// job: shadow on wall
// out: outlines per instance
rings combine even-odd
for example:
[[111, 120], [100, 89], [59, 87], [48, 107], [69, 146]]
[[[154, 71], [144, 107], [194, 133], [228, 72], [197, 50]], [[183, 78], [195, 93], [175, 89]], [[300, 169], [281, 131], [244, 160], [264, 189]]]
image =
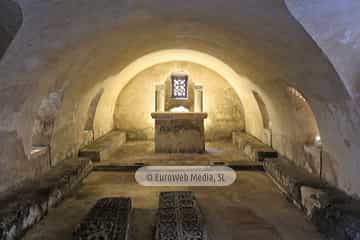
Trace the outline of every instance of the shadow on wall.
[[98, 92], [93, 98], [90, 103], [87, 116], [87, 121], [86, 121], [84, 130], [87, 131], [92, 131], [93, 133], [94, 127], [94, 120], [97, 107], [101, 97], [102, 96], [104, 92], [104, 88], [101, 88]]
[[17, 3], [11, 0], [1, 0], [0, 3], [0, 59], [3, 57], [10, 44], [18, 31], [19, 30], [23, 20], [23, 17], [21, 9]]
[[272, 147], [272, 136], [271, 123], [269, 113], [267, 109], [266, 105], [263, 99], [260, 95], [260, 94], [255, 91], [252, 91], [254, 97], [258, 106], [262, 118], [263, 126], [263, 135], [261, 140], [266, 144]]
[[257, 92], [253, 91], [253, 94], [257, 103], [262, 117], [263, 123], [264, 130], [265, 129], [269, 129], [270, 127], [270, 119], [269, 114], [267, 110], [266, 106], [263, 100], [259, 94]]

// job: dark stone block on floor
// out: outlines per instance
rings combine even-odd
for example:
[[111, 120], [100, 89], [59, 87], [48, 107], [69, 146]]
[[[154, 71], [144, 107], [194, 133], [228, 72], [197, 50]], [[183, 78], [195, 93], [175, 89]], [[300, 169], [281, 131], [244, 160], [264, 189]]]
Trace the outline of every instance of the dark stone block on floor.
[[261, 150], [256, 152], [256, 159], [259, 161], [263, 161], [267, 158], [277, 158], [278, 156], [278, 152], [276, 151], [261, 151]]
[[192, 192], [162, 192], [160, 195], [156, 226], [155, 239], [158, 240], [187, 240], [191, 239], [202, 240], [207, 240], [208, 238], [204, 219], [197, 202]]
[[79, 225], [73, 234], [73, 240], [91, 240], [95, 239], [114, 240], [127, 240], [129, 233], [129, 223], [132, 206], [131, 205], [131, 198], [104, 198], [98, 201], [97, 201], [95, 205], [90, 211], [83, 221]]
[[75, 158], [66, 160], [35, 181], [28, 181], [20, 186], [12, 192], [10, 192], [0, 199], [0, 240], [9, 240], [18, 239], [33, 225], [41, 220], [47, 213], [50, 208], [55, 206], [80, 183], [82, 179], [88, 175], [92, 169], [91, 161], [87, 159], [79, 159]]

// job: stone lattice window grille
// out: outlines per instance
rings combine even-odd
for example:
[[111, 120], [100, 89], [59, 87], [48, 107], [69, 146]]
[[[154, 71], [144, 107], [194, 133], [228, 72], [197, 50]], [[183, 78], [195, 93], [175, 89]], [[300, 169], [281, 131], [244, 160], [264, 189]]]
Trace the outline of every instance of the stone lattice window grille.
[[172, 87], [171, 85], [172, 91], [172, 98], [181, 99], [187, 99], [188, 95], [188, 76], [186, 75], [180, 74], [182, 75], [172, 75], [171, 77], [171, 81]]

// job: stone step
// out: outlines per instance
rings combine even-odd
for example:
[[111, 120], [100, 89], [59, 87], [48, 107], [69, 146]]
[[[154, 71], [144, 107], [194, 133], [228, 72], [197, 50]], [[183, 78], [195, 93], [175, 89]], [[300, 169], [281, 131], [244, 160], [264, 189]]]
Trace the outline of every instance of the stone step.
[[8, 240], [19, 239], [25, 232], [25, 231], [38, 222], [45, 216], [50, 209], [54, 207], [82, 181], [92, 170], [92, 164], [89, 159], [79, 158], [68, 158], [44, 175], [33, 181], [28, 181], [13, 192], [7, 194], [0, 199], [0, 239], [4, 239]]
[[92, 161], [96, 162], [108, 159], [111, 154], [112, 154], [120, 148], [126, 141], [126, 133], [121, 131], [113, 131], [109, 133], [98, 139], [94, 142], [91, 144], [86, 146], [79, 151], [79, 156], [83, 157], [87, 157], [91, 159]]
[[129, 235], [129, 229], [130, 219], [132, 207], [130, 198], [125, 198], [118, 197], [114, 198], [105, 198], [98, 200], [94, 206], [83, 220], [77, 227], [73, 234], [73, 240], [91, 240], [95, 239], [118, 240], [127, 240]]
[[247, 134], [245, 132], [235, 131], [232, 135], [233, 144], [237, 145], [239, 149], [243, 151], [251, 160], [256, 161], [264, 161], [265, 158], [277, 158], [278, 156], [278, 152], [269, 146], [263, 143], [254, 137]]
[[155, 236], [155, 240], [186, 240], [190, 239], [203, 240], [207, 240], [208, 236], [203, 215], [200, 210], [199, 206], [192, 192], [161, 192], [159, 200], [159, 206], [156, 223]]
[[[127, 164], [113, 163], [109, 163], [107, 164], [95, 164], [94, 167], [94, 171], [106, 171], [113, 172], [120, 171], [118, 172], [125, 171], [135, 171], [140, 168], [144, 166], [159, 166], [159, 164], [150, 164], [152, 163], [142, 164], [139, 163], [135, 164]], [[264, 171], [264, 167], [262, 163], [250, 162], [246, 162], [241, 161], [237, 162], [225, 162], [221, 163], [219, 162], [215, 162], [209, 165], [216, 166], [227, 166], [231, 168], [236, 171]], [[186, 165], [187, 166], [203, 166], [208, 164], [195, 163], [191, 165]], [[184, 164], [179, 163], [174, 166], [180, 165], [185, 166]], [[173, 166], [175, 165], [165, 165], [168, 166]]]

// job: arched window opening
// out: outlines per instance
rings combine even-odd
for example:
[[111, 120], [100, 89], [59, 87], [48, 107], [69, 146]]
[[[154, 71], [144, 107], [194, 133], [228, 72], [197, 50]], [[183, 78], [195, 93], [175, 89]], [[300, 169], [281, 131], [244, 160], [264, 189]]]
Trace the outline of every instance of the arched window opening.
[[104, 90], [102, 87], [92, 99], [89, 105], [87, 114], [87, 118], [85, 124], [83, 135], [83, 141], [81, 145], [84, 146], [89, 144], [95, 140], [94, 127], [95, 116], [99, 102], [104, 92]]
[[288, 86], [286, 90], [294, 107], [296, 119], [304, 128], [303, 128], [302, 132], [304, 132], [305, 126], [307, 130], [307, 137], [305, 141], [306, 144], [313, 144], [317, 145], [321, 144], [321, 139], [318, 126], [317, 127], [317, 122], [314, 115], [312, 110], [303, 94], [299, 91], [293, 87]]
[[84, 129], [86, 131], [93, 131], [94, 127], [94, 121], [97, 108], [99, 102], [104, 92], [104, 90], [102, 87], [98, 92], [92, 99], [89, 106], [87, 116], [87, 118]]
[[46, 169], [52, 166], [51, 157], [51, 142], [55, 125], [56, 117], [60, 109], [63, 99], [64, 88], [60, 90], [55, 92], [51, 92], [48, 96], [44, 97], [41, 102], [38, 110], [35, 116], [34, 123], [32, 131], [32, 143], [31, 158], [37, 161], [42, 167]]
[[253, 94], [258, 105], [260, 112], [262, 116], [263, 124], [264, 129], [270, 129], [270, 120], [268, 112], [265, 104], [262, 98], [257, 92], [253, 91]]
[[290, 98], [293, 109], [294, 123], [295, 137], [299, 145], [298, 153], [296, 157], [305, 169], [311, 173], [322, 177], [323, 165], [323, 160], [322, 141], [317, 122], [313, 112], [307, 100], [301, 92], [294, 88], [289, 86], [286, 90]]

